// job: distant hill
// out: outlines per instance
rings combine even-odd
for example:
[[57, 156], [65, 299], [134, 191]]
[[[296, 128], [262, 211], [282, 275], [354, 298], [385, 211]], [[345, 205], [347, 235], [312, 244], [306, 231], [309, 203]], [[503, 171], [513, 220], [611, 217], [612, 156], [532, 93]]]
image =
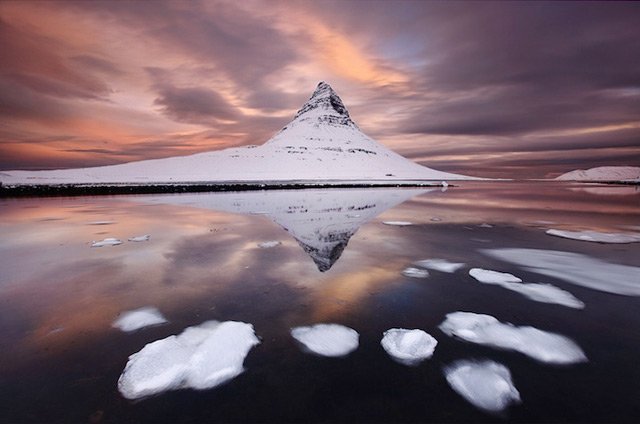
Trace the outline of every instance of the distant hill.
[[604, 166], [602, 167], [597, 167], [585, 170], [574, 170], [561, 175], [555, 178], [556, 180], [579, 181], [640, 181], [640, 167], [626, 166]]

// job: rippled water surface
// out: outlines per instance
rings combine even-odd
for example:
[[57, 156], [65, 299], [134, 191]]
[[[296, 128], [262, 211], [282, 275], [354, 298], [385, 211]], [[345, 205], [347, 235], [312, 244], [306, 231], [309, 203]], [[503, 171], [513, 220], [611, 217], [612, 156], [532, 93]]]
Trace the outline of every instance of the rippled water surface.
[[[545, 234], [548, 229], [640, 234], [640, 193], [637, 188], [538, 183], [465, 183], [445, 191], [416, 189], [320, 190], [136, 196], [0, 199], [0, 422], [461, 422], [640, 421], [640, 243], [596, 243]], [[117, 385], [130, 356], [148, 344], [212, 320], [251, 323], [260, 342], [248, 351], [243, 372], [221, 385], [205, 390], [158, 388], [153, 395], [127, 400]], [[357, 348], [344, 356], [328, 357], [312, 353], [290, 335], [293, 328], [333, 322], [359, 333]], [[384, 332], [392, 328], [421, 329], [438, 341], [432, 356], [415, 361], [392, 358], [380, 344]], [[169, 322], [127, 332], [113, 326], [123, 313], [145, 307], [154, 308]], [[468, 274], [474, 268], [508, 273], [521, 281], [482, 282]], [[463, 265], [445, 270], [427, 266], [430, 258]], [[419, 338], [406, 338], [397, 349], [414, 349]], [[92, 247], [92, 242], [117, 238], [122, 244]], [[322, 342], [334, 348], [345, 341], [329, 337]], [[483, 315], [494, 317], [496, 322], [480, 324]]]

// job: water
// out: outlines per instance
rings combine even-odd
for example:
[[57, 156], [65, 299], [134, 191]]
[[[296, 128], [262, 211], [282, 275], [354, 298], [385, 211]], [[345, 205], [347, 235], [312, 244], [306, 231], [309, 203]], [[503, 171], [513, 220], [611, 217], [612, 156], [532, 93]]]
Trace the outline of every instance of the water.
[[[640, 195], [636, 188], [534, 183], [466, 183], [446, 191], [413, 189], [343, 190], [95, 197], [0, 199], [0, 422], [501, 422], [603, 421], [636, 422], [640, 419], [640, 314], [640, 244], [600, 244], [545, 235], [547, 229], [640, 233]], [[129, 356], [150, 343], [210, 320], [251, 322], [261, 341], [244, 360], [245, 372], [223, 385], [209, 390], [176, 390], [133, 401], [123, 398], [116, 385]], [[490, 315], [505, 323], [533, 327], [568, 338], [583, 351], [587, 361], [564, 364], [545, 363], [517, 351], [463, 341], [446, 335], [438, 327], [449, 313], [458, 311]], [[493, 361], [507, 368], [521, 399], [500, 413], [479, 410], [450, 387], [443, 371], [458, 361]], [[308, 354], [289, 334], [292, 327], [334, 322], [357, 330], [360, 346], [346, 357], [332, 358]], [[582, 308], [538, 302], [503, 286], [475, 281], [467, 272], [473, 267], [515, 274], [527, 283], [547, 283], [571, 294], [586, 306]], [[412, 367], [392, 359], [380, 345], [383, 332], [392, 328], [422, 329], [438, 340], [433, 356]], [[157, 308], [170, 323], [125, 333], [111, 326], [121, 313], [146, 306]], [[401, 274], [416, 261], [439, 258], [466, 265], [452, 273], [432, 270], [425, 279]], [[532, 253], [541, 250], [583, 255], [573, 271], [556, 253], [531, 266]], [[531, 249], [509, 260], [494, 254], [504, 248]], [[121, 245], [91, 248], [91, 241], [119, 238]], [[150, 234], [149, 241], [129, 242], [128, 238]], [[382, 221], [407, 221], [409, 226], [383, 225]]]

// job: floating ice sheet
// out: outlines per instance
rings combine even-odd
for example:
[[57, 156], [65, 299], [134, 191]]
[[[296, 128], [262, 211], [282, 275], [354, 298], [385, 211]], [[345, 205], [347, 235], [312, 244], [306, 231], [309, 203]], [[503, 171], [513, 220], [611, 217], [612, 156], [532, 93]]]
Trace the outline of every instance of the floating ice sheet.
[[281, 244], [281, 242], [279, 241], [268, 241], [264, 242], [258, 243], [258, 247], [263, 249], [276, 247], [277, 246]]
[[150, 326], [162, 324], [167, 322], [164, 316], [154, 307], [144, 307], [135, 310], [124, 312], [120, 316], [112, 325], [124, 332], [130, 332]]
[[408, 267], [403, 270], [402, 273], [403, 276], [414, 278], [425, 278], [429, 277], [429, 273], [427, 270], [413, 267]]
[[583, 231], [567, 231], [555, 229], [548, 229], [545, 234], [574, 240], [604, 243], [629, 243], [640, 242], [640, 234], [628, 233], [607, 233], [587, 230]]
[[584, 303], [568, 292], [550, 284], [528, 283], [519, 282], [521, 279], [510, 274], [476, 268], [472, 268], [468, 273], [481, 283], [498, 285], [506, 289], [519, 293], [532, 300], [545, 303], [553, 304], [557, 304], [577, 309], [584, 309]]
[[492, 316], [467, 312], [456, 312], [447, 314], [446, 319], [439, 327], [445, 334], [459, 338], [469, 342], [496, 347], [503, 349], [517, 351], [541, 362], [557, 364], [569, 364], [587, 361], [586, 355], [578, 345], [567, 337], [528, 326], [517, 327], [509, 323], [502, 323]]
[[128, 238], [128, 241], [131, 242], [142, 242], [150, 240], [150, 238], [151, 236], [147, 234], [147, 235], [136, 236], [134, 237]]
[[414, 261], [414, 265], [424, 268], [449, 273], [453, 273], [466, 265], [463, 263], [458, 263], [450, 262], [446, 260], [442, 259], [428, 259], [415, 262]]
[[422, 361], [432, 356], [438, 343], [436, 339], [422, 330], [416, 329], [409, 330], [409, 329], [394, 328], [384, 332], [381, 344], [385, 351], [393, 358], [399, 362], [406, 365], [416, 365]]
[[493, 413], [498, 413], [503, 411], [512, 404], [521, 402], [520, 394], [513, 384], [510, 372], [504, 365], [488, 360], [482, 361], [462, 360], [445, 367], [444, 372], [448, 384], [459, 394], [477, 408]]
[[115, 246], [122, 244], [122, 241], [118, 239], [114, 238], [106, 238], [100, 241], [94, 241], [92, 242], [91, 247]]
[[623, 265], [606, 262], [596, 258], [576, 253], [550, 250], [515, 248], [506, 248], [502, 249], [482, 249], [482, 253], [497, 259], [519, 265], [528, 271], [556, 278], [582, 286], [610, 293], [632, 296], [640, 296], [640, 267]]
[[498, 284], [506, 283], [511, 282], [518, 283], [523, 281], [521, 279], [511, 274], [507, 273], [490, 270], [483, 269], [479, 268], [473, 268], [469, 271], [469, 275], [476, 279], [478, 281], [483, 283]]
[[313, 326], [296, 327], [291, 330], [291, 334], [295, 339], [306, 347], [310, 351], [321, 356], [336, 357], [345, 356], [353, 351], [358, 347], [359, 341], [359, 334], [353, 329], [337, 324], [317, 324]]
[[171, 390], [183, 388], [206, 389], [220, 385], [234, 378], [244, 371], [243, 362], [251, 348], [259, 343], [251, 324], [231, 321], [222, 322], [208, 321], [198, 326], [190, 327], [177, 336], [174, 335], [148, 344], [140, 351], [130, 356], [126, 366], [118, 381], [118, 389], [126, 399], [137, 399]]
[[102, 220], [100, 221], [96, 221], [88, 222], [87, 225], [109, 225], [117, 223], [114, 221]]
[[382, 223], [386, 225], [393, 226], [408, 226], [413, 225], [413, 223], [406, 221], [383, 221]]

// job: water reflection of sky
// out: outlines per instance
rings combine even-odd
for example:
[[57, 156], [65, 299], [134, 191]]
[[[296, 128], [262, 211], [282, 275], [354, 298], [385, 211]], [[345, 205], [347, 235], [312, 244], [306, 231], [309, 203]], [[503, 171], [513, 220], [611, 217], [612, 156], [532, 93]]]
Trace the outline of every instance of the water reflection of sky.
[[[296, 355], [276, 343], [282, 343], [290, 327], [335, 321], [356, 328], [364, 337], [362, 350], [373, 344], [366, 341], [391, 327], [423, 328], [436, 336], [440, 343], [433, 360], [445, 352], [459, 352], [436, 329], [446, 314], [460, 309], [492, 314], [507, 322], [535, 326], [567, 335], [577, 340], [595, 363], [601, 343], [595, 335], [609, 334], [616, 346], [640, 352], [637, 340], [623, 329], [606, 325], [613, 313], [616, 322], [638, 323], [631, 312], [638, 298], [619, 297], [533, 274], [480, 253], [489, 248], [537, 248], [568, 251], [638, 268], [639, 243], [614, 246], [579, 242], [547, 236], [543, 231], [550, 226], [615, 231], [639, 225], [638, 194], [606, 196], [590, 192], [539, 187], [528, 198], [517, 183], [503, 185], [473, 185], [424, 193], [399, 190], [345, 191], [336, 196], [290, 192], [278, 199], [278, 193], [234, 194], [231, 203], [229, 195], [81, 197], [2, 200], [0, 204], [0, 305], [0, 325], [3, 336], [3, 362], [8, 369], [27, 370], [37, 361], [45, 363], [113, 341], [115, 330], [110, 326], [121, 312], [149, 305], [157, 307], [171, 324], [152, 330], [158, 339], [211, 319], [250, 321], [265, 341], [258, 349], [276, 349], [283, 359]], [[467, 281], [466, 269], [453, 274], [434, 271], [424, 281], [403, 277], [400, 272], [415, 261], [436, 258], [519, 274], [526, 282], [551, 283], [571, 292], [587, 304], [585, 311], [533, 303], [515, 292]], [[346, 237], [347, 247], [324, 273], [300, 244], [300, 240], [322, 251], [325, 241], [332, 246], [338, 236]], [[113, 369], [121, 369], [126, 357], [152, 340], [143, 334], [131, 336], [136, 346], [111, 347], [115, 352]], [[90, 248], [90, 241], [116, 236], [125, 243], [115, 247]], [[287, 204], [293, 195], [295, 206], [327, 213], [289, 214]], [[356, 217], [348, 202], [375, 206]], [[415, 224], [406, 228], [381, 225], [386, 220], [406, 220]], [[150, 241], [133, 243], [126, 239], [150, 233]], [[262, 249], [257, 244], [274, 239], [282, 244]], [[458, 353], [442, 360], [447, 363], [462, 356]], [[337, 212], [336, 199], [346, 204]], [[279, 203], [270, 212], [265, 205]], [[113, 222], [94, 226], [97, 221]]]

